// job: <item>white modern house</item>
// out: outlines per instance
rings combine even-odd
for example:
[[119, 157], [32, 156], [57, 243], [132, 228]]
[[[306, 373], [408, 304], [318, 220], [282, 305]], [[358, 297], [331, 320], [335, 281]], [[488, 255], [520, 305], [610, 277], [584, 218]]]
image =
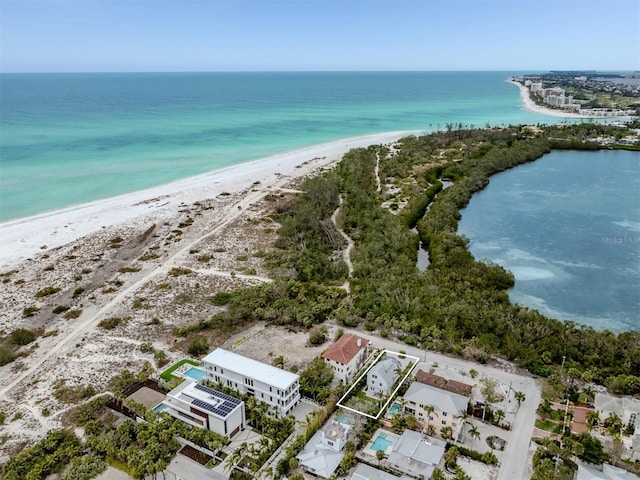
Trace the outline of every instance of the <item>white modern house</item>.
[[299, 376], [295, 374], [223, 349], [218, 348], [206, 356], [202, 361], [208, 379], [216, 383], [221, 383], [226, 386], [237, 390], [241, 393], [253, 396], [258, 400], [269, 404], [278, 416], [288, 416], [300, 400], [299, 385]]
[[585, 465], [578, 463], [578, 468], [576, 480], [639, 480], [639, 477], [620, 468], [607, 464], [602, 464], [602, 471], [590, 465]]
[[366, 360], [369, 341], [356, 335], [350, 334], [344, 334], [332, 345], [327, 350], [321, 354], [321, 358], [332, 368], [336, 379], [343, 383], [348, 383], [363, 366]]
[[296, 457], [305, 470], [317, 476], [324, 478], [329, 478], [335, 472], [345, 455], [343, 449], [346, 442], [348, 433], [350, 426], [334, 421], [330, 421], [325, 427], [314, 434], [301, 452]]
[[367, 373], [367, 394], [374, 397], [380, 394], [385, 395], [389, 394], [394, 384], [400, 379], [401, 363], [396, 358], [384, 358], [377, 362]]
[[173, 417], [193, 426], [208, 429], [221, 435], [231, 437], [245, 427], [246, 422], [244, 406], [244, 402], [235, 398], [192, 381], [186, 381], [169, 392], [162, 403], [165, 407], [164, 410]]

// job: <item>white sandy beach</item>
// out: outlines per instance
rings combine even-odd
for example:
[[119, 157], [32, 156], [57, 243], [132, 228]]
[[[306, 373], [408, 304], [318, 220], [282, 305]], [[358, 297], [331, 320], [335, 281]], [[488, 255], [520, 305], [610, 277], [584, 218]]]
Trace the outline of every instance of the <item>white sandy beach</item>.
[[[0, 368], [0, 401], [9, 420], [2, 427], [9, 439], [0, 449], [0, 463], [21, 448], [22, 442], [33, 443], [50, 429], [62, 426], [65, 412], [74, 405], [56, 399], [55, 386], [61, 381], [69, 387], [93, 386], [98, 393], [108, 389], [110, 378], [125, 368], [138, 372], [146, 360], [156, 366], [155, 354], [141, 351], [140, 344], [151, 341], [155, 350], [165, 352], [169, 361], [181, 358], [186, 350], [175, 335], [175, 329], [190, 325], [221, 310], [207, 299], [214, 293], [270, 281], [259, 252], [268, 250], [276, 237], [277, 225], [270, 217], [275, 200], [293, 194], [303, 177], [333, 166], [349, 149], [391, 143], [413, 132], [392, 132], [339, 140], [268, 157], [138, 192], [0, 224], [0, 277], [2, 281], [0, 331], [7, 335], [20, 327], [36, 332], [38, 340], [17, 350], [16, 360]], [[114, 329], [100, 328], [101, 319], [123, 317], [123, 324]], [[40, 295], [43, 290], [55, 288], [55, 294]], [[67, 310], [56, 313], [55, 308], [63, 304]], [[175, 268], [190, 273], [175, 275]], [[224, 338], [211, 338], [212, 346]]]
[[519, 89], [524, 109], [536, 113], [552, 116], [566, 118], [574, 118], [579, 119], [594, 118], [587, 115], [571, 112], [557, 110], [543, 107], [537, 104], [530, 98], [529, 91], [526, 87], [519, 83], [511, 80], [506, 80], [510, 83], [518, 87]]
[[174, 216], [179, 208], [201, 200], [214, 198], [224, 192], [235, 194], [248, 189], [258, 182], [263, 189], [280, 176], [298, 177], [306, 175], [318, 168], [332, 166], [350, 149], [394, 141], [403, 136], [418, 132], [389, 132], [378, 134], [349, 138], [283, 153], [218, 170], [153, 188], [21, 219], [0, 223], [0, 272], [12, 269], [19, 263], [32, 256], [69, 243], [104, 228], [132, 222], [137, 224], [157, 222]]

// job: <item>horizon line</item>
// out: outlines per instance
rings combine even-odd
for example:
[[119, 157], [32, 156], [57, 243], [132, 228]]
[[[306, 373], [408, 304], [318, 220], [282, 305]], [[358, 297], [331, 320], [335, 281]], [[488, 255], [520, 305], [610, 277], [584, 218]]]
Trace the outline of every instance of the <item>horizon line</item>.
[[395, 69], [383, 70], [373, 69], [351, 70], [330, 69], [310, 70], [306, 69], [298, 70], [285, 69], [267, 70], [92, 70], [46, 71], [0, 71], [0, 75], [25, 74], [122, 74], [126, 73], [139, 74], [166, 74], [173, 73], [177, 74], [186, 73], [426, 73], [428, 72], [437, 73], [460, 72], [458, 73], [471, 72], [530, 72], [534, 73], [543, 72], [583, 72], [606, 73], [627, 73], [640, 74], [640, 70], [630, 69], [605, 69], [601, 70], [590, 68], [582, 69]]

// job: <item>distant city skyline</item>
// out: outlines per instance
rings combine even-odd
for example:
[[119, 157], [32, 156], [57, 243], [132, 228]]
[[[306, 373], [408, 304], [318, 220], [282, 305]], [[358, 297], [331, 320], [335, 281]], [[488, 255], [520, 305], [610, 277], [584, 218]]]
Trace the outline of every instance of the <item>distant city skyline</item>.
[[534, 2], [515, 0], [222, 0], [2, 0], [0, 6], [0, 72], [289, 71], [410, 70], [498, 70], [521, 71], [573, 70], [640, 71], [640, 3], [636, 0], [541, 0]]

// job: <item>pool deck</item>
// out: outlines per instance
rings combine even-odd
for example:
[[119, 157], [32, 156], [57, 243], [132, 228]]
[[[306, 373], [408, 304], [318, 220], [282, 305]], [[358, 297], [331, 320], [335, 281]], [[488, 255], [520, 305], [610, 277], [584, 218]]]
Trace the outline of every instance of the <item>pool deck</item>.
[[184, 373], [192, 368], [205, 372], [204, 371], [200, 366], [193, 365], [189, 363], [186, 363], [182, 365], [172, 373], [174, 376], [187, 379], [194, 381], [197, 381], [194, 378], [186, 375]]
[[363, 453], [371, 456], [376, 459], [376, 451], [371, 448], [376, 439], [380, 434], [384, 434], [386, 439], [393, 442], [388, 446], [384, 452], [388, 456], [391, 452], [394, 446], [397, 442], [399, 440], [400, 436], [390, 431], [380, 428], [375, 431], [366, 447], [363, 449]]

